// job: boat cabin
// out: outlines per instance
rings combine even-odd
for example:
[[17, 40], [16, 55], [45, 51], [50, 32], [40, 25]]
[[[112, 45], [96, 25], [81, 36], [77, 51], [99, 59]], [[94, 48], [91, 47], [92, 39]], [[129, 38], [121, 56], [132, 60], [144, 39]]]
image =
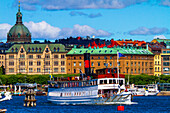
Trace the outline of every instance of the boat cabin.
[[[118, 78], [117, 69], [118, 68], [102, 68], [104, 69], [100, 69], [96, 70], [97, 79], [98, 78]], [[125, 78], [125, 75], [123, 74], [119, 74], [119, 78]]]

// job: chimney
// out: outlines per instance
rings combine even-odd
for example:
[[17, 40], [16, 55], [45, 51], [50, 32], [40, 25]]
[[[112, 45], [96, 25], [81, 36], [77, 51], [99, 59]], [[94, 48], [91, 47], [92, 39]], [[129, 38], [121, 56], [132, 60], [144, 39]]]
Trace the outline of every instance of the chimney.
[[90, 53], [84, 53], [84, 63], [85, 73], [86, 77], [91, 75], [91, 66], [90, 57]]

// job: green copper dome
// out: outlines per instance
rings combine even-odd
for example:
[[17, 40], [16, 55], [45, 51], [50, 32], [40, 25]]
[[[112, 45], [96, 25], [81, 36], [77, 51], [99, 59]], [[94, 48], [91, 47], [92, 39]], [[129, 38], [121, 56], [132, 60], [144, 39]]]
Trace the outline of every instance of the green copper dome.
[[31, 42], [31, 34], [27, 27], [22, 23], [22, 13], [20, 11], [20, 4], [18, 10], [18, 11], [16, 15], [16, 24], [11, 28], [7, 34], [7, 42], [13, 43], [15, 42], [22, 43], [27, 42]]

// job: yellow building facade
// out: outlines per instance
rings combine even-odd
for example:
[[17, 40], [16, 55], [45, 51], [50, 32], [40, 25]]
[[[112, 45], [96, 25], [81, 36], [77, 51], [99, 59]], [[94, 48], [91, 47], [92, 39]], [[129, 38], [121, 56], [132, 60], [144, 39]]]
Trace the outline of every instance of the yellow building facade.
[[33, 75], [38, 74], [66, 74], [66, 55], [65, 46], [61, 44], [14, 44], [12, 47], [11, 46], [7, 52], [6, 50], [5, 59], [3, 62], [5, 61], [5, 73], [8, 74], [20, 74], [18, 73], [25, 74]]

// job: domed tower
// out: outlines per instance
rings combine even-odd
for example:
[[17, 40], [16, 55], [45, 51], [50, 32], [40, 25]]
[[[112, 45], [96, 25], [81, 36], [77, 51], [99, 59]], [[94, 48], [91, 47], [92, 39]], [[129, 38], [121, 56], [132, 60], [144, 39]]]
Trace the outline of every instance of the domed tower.
[[12, 43], [19, 42], [17, 43], [31, 42], [31, 34], [27, 27], [22, 23], [22, 13], [20, 11], [20, 3], [19, 1], [18, 10], [18, 11], [16, 15], [16, 24], [11, 28], [7, 34], [7, 43]]

